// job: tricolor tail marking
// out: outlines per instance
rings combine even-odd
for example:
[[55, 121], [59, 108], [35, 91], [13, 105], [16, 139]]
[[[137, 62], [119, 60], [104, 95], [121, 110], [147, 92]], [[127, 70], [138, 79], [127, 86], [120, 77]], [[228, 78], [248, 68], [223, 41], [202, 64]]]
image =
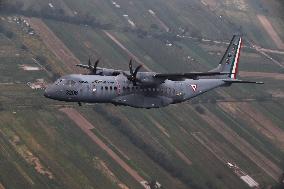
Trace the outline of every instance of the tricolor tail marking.
[[238, 42], [236, 51], [236, 55], [234, 61], [232, 65], [231, 72], [230, 71], [231, 75], [230, 78], [235, 79], [236, 79], [236, 76], [238, 72], [238, 67], [240, 55], [240, 53], [242, 45], [242, 38], [240, 38], [240, 40]]

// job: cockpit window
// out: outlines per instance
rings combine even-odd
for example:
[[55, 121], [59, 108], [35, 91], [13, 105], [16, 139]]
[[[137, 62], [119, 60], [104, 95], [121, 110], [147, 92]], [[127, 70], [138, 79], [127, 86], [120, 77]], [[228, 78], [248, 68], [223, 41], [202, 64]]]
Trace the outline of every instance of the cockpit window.
[[57, 85], [66, 85], [70, 87], [71, 87], [75, 86], [76, 82], [77, 81], [71, 80], [63, 79], [59, 79], [54, 83]]
[[67, 80], [66, 85], [70, 86], [71, 87], [75, 85], [77, 83], [75, 81], [71, 80]]
[[54, 83], [57, 85], [61, 85], [65, 83], [67, 81], [64, 79], [59, 79]]

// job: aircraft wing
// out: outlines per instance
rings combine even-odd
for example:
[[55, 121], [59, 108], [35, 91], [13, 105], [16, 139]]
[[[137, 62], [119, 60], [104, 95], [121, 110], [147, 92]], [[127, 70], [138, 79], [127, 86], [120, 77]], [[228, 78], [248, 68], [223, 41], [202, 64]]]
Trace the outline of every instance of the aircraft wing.
[[91, 68], [90, 67], [89, 65], [81, 64], [76, 64], [76, 66], [87, 69]]
[[210, 76], [227, 75], [230, 73], [216, 72], [191, 72], [189, 73], [181, 73], [159, 74], [159, 73], [155, 75], [154, 74], [154, 78], [162, 79], [167, 80], [165, 79], [174, 80], [191, 79], [197, 79], [199, 77]]
[[[89, 65], [81, 64], [76, 64], [77, 67], [79, 67], [87, 69], [93, 68], [92, 69], [95, 67], [91, 65], [91, 68]], [[97, 70], [101, 70], [105, 68], [100, 67], [96, 67]]]

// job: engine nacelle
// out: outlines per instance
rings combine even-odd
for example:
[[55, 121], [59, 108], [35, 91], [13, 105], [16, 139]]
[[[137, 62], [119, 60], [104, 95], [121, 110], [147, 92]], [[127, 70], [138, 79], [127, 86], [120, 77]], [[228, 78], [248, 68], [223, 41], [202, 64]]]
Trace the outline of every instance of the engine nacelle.
[[164, 80], [160, 79], [154, 78], [154, 75], [157, 73], [151, 72], [140, 72], [137, 74], [137, 78], [139, 82], [143, 85], [149, 86], [158, 85], [164, 82]]
[[110, 69], [106, 68], [99, 68], [97, 71], [97, 75], [108, 76], [116, 76], [120, 74], [121, 74], [121, 70]]

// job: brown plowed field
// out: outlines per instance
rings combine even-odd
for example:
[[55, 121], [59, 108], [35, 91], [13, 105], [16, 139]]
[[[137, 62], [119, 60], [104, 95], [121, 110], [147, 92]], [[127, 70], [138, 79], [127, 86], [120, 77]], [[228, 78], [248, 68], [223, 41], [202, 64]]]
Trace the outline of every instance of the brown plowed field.
[[102, 149], [116, 162], [130, 175], [138, 182], [141, 184], [141, 180], [142, 181], [146, 180], [144, 179], [133, 169], [129, 166], [113, 151], [100, 139], [90, 130], [94, 128], [95, 128], [89, 121], [82, 116], [79, 112], [72, 108], [63, 108], [59, 110], [61, 111], [67, 115], [88, 137]]
[[44, 43], [56, 56], [65, 66], [66, 72], [68, 73], [72, 73], [77, 72], [75, 73], [80, 73], [81, 70], [74, 66], [77, 64], [80, 64], [80, 62], [73, 54], [65, 45], [48, 27], [41, 19], [35, 18], [25, 18], [30, 24], [31, 26], [35, 31], [40, 36]]
[[143, 68], [147, 70], [147, 71], [151, 71], [149, 67], [148, 67], [136, 56], [128, 49], [119, 41], [110, 33], [106, 31], [103, 32], [117, 45], [129, 55], [127, 56], [129, 56], [135, 59], [138, 63], [143, 65]]
[[5, 189], [5, 188], [0, 182], [0, 189]]
[[278, 181], [279, 177], [283, 172], [280, 168], [262, 154], [259, 152], [251, 145], [226, 125], [223, 121], [213, 114], [205, 107], [202, 107], [207, 110], [205, 115], [200, 115], [209, 125], [219, 133], [228, 141], [238, 149], [261, 169], [269, 175], [276, 181]]
[[260, 132], [274, 142], [279, 147], [284, 149], [284, 131], [277, 126], [269, 119], [259, 111], [258, 111], [247, 103], [245, 102], [241, 102], [239, 103], [231, 104], [230, 106], [226, 103], [219, 103], [218, 106], [219, 106], [225, 111], [229, 113], [235, 117], [236, 119], [240, 117], [248, 123], [254, 127], [255, 127], [258, 132]]
[[268, 19], [267, 20], [266, 16], [262, 15], [257, 15], [258, 18], [260, 22], [266, 31], [274, 42], [279, 49], [284, 49], [284, 44], [279, 36]]

